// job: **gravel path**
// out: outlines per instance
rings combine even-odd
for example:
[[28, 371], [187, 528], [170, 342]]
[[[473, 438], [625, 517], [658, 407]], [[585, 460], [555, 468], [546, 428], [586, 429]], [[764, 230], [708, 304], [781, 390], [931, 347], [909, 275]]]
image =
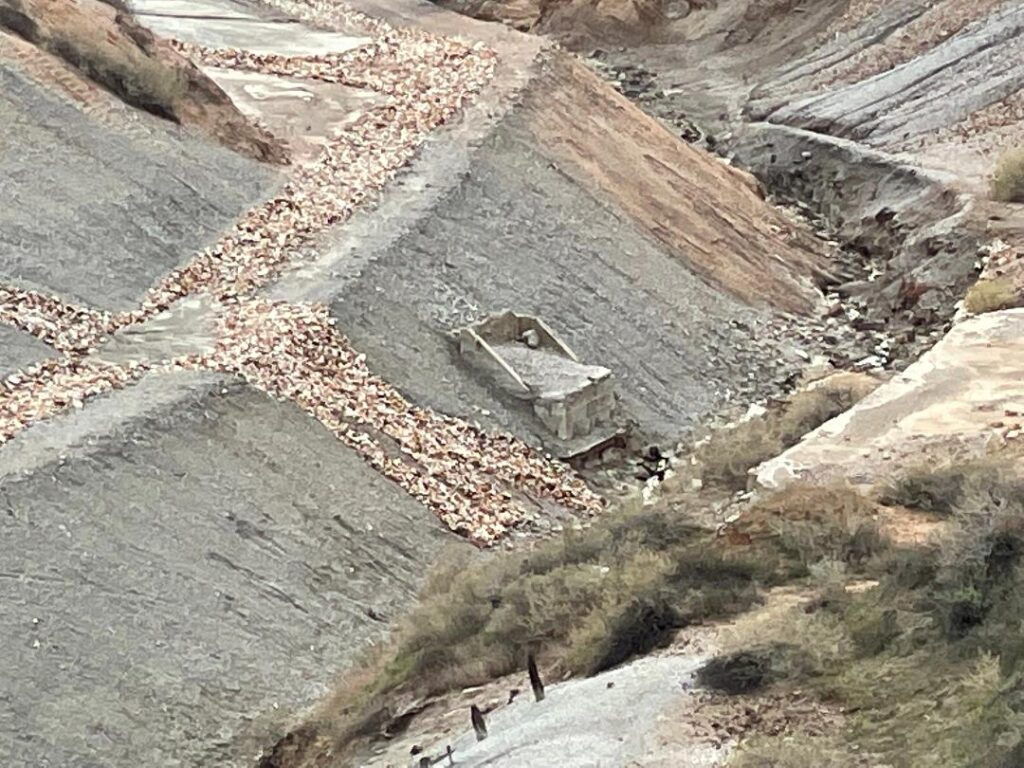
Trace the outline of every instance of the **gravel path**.
[[[488, 738], [478, 742], [472, 730], [449, 742], [430, 745], [425, 753], [434, 756], [442, 754], [450, 742], [456, 765], [462, 768], [519, 768], [618, 768], [643, 765], [656, 754], [659, 721], [688, 698], [687, 686], [692, 685], [693, 674], [705, 660], [701, 657], [668, 655], [644, 658], [592, 678], [572, 681], [549, 687], [543, 702], [535, 703], [528, 692], [487, 720]], [[694, 739], [683, 754], [677, 755], [676, 768], [703, 768], [716, 765], [722, 753], [709, 743]]]

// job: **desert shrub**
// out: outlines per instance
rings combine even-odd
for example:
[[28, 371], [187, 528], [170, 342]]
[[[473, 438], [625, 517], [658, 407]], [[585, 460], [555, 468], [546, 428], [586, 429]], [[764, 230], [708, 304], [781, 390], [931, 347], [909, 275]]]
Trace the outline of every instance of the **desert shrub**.
[[[960, 473], [961, 477], [990, 479], [976, 485], [956, 481], [952, 495], [945, 486], [940, 498], [957, 500], [949, 506], [951, 529], [941, 542], [918, 549], [891, 551], [871, 562], [871, 571], [880, 580], [876, 588], [824, 602], [751, 641], [749, 649], [769, 656], [763, 661], [776, 685], [811, 690], [851, 711], [839, 746], [850, 753], [870, 757], [870, 765], [919, 766], [1013, 766], [1024, 750], [1024, 634], [1024, 487], [1008, 468], [989, 464], [980, 476], [976, 468]], [[795, 744], [761, 738], [739, 752], [735, 766], [803, 765], [803, 757]]]
[[998, 161], [992, 181], [991, 190], [992, 199], [1000, 202], [1024, 203], [1024, 149], [1017, 148], [1005, 152]]
[[185, 97], [188, 85], [185, 73], [143, 53], [113, 45], [103, 37], [81, 34], [50, 40], [47, 46], [57, 55], [95, 82], [112, 92], [127, 103], [168, 119], [177, 120], [178, 103]]
[[143, 46], [152, 36], [131, 18], [127, 8], [118, 0], [104, 0], [117, 9], [120, 28], [117, 34], [112, 34], [110, 26], [113, 22], [100, 13], [93, 18], [84, 12], [78, 17], [63, 18], [42, 16], [33, 19], [18, 0], [9, 0], [0, 10], [0, 25], [54, 54], [95, 82], [130, 104], [168, 119], [177, 120], [180, 103], [187, 96], [188, 82], [186, 73], [148, 52]]
[[806, 434], [845, 411], [872, 391], [876, 383], [871, 377], [854, 374], [840, 374], [818, 382], [811, 386], [794, 394], [777, 408], [712, 434], [708, 442], [697, 451], [696, 458], [701, 468], [701, 479], [705, 484], [730, 490], [746, 489], [750, 470], [795, 444]]
[[544, 652], [549, 663], [566, 672], [589, 675], [657, 646], [674, 630], [726, 608], [742, 609], [756, 600], [755, 580], [761, 569], [745, 559], [707, 552], [714, 538], [666, 510], [643, 509], [615, 517], [586, 531], [571, 533], [524, 556], [495, 559], [483, 567], [467, 568], [461, 563], [442, 570], [428, 582], [420, 603], [403, 625], [395, 657], [385, 677], [387, 687], [412, 680], [431, 693], [478, 682], [521, 668], [527, 652]]
[[760, 688], [769, 682], [772, 676], [773, 659], [781, 649], [776, 649], [775, 653], [764, 650], [754, 649], [740, 651], [712, 659], [698, 670], [697, 680], [702, 686], [733, 695], [750, 692]]
[[899, 634], [896, 609], [888, 606], [873, 606], [862, 602], [850, 608], [845, 618], [851, 640], [859, 655], [874, 656], [886, 649]]
[[811, 564], [823, 561], [842, 563], [857, 568], [866, 565], [873, 557], [886, 549], [886, 543], [873, 519], [874, 507], [872, 502], [851, 489], [843, 487], [822, 487], [794, 484], [777, 492], [763, 496], [746, 507], [729, 529], [733, 535], [752, 542], [771, 542], [759, 556], [764, 562], [773, 557], [777, 559], [776, 568], [790, 567], [792, 576], [807, 574]]
[[1004, 278], [978, 280], [965, 294], [964, 305], [969, 312], [976, 315], [999, 310], [1015, 307], [1020, 304], [1020, 296], [1010, 281]]
[[[523, 668], [527, 655], [533, 652], [550, 673], [590, 675], [666, 644], [681, 627], [740, 612], [760, 601], [761, 587], [806, 574], [809, 563], [852, 547], [841, 539], [854, 539], [853, 513], [823, 517], [824, 532], [819, 538], [802, 531], [799, 544], [785, 527], [738, 544], [692, 524], [686, 511], [665, 505], [625, 509], [605, 517], [586, 530], [572, 531], [520, 555], [490, 555], [475, 563], [456, 560], [434, 571], [423, 588], [419, 602], [397, 628], [385, 649], [364, 663], [366, 671], [338, 689], [325, 707], [324, 718], [333, 719], [331, 730], [344, 740], [378, 731], [396, 714], [401, 702], [480, 683]], [[783, 501], [775, 498], [772, 518], [786, 518]], [[789, 516], [803, 521], [808, 514], [799, 509]]]
[[1006, 483], [1001, 479], [1005, 471], [1001, 464], [984, 459], [955, 463], [936, 467], [924, 466], [913, 468], [897, 476], [882, 489], [879, 496], [882, 503], [889, 505], [898, 505], [942, 515], [950, 515], [963, 503], [968, 494], [985, 495], [992, 489], [1006, 488]]
[[698, 459], [701, 465], [701, 479], [704, 484], [731, 490], [742, 490], [747, 487], [749, 471], [764, 461], [776, 455], [783, 450], [782, 442], [766, 419], [755, 418], [712, 436], [710, 442], [699, 452]]
[[763, 737], [740, 746], [729, 762], [733, 768], [875, 768], [875, 764], [868, 761], [865, 757], [852, 753], [834, 738], [826, 737], [809, 737], [802, 735], [798, 737], [788, 737], [784, 739], [776, 739]]

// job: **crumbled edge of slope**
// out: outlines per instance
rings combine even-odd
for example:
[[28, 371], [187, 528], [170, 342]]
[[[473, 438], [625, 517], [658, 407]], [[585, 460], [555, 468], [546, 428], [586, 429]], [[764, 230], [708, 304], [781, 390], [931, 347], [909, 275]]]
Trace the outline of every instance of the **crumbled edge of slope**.
[[95, 0], [0, 0], [0, 32], [9, 32], [61, 60], [85, 77], [132, 106], [173, 122], [196, 129], [234, 151], [263, 162], [284, 164], [288, 162], [286, 149], [264, 129], [245, 118], [226, 94], [194, 65], [138, 23], [129, 12]]

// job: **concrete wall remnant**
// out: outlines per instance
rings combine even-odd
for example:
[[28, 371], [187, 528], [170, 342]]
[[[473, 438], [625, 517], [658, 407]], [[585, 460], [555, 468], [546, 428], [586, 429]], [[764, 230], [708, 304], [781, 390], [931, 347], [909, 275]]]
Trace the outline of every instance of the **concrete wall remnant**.
[[545, 323], [537, 317], [506, 311], [489, 316], [480, 322], [456, 331], [460, 355], [472, 365], [489, 370], [502, 388], [515, 396], [532, 402], [534, 412], [547, 429], [561, 440], [570, 440], [588, 435], [601, 425], [610, 425], [615, 415], [616, 399], [611, 371], [604, 367], [583, 364], [563, 340]]

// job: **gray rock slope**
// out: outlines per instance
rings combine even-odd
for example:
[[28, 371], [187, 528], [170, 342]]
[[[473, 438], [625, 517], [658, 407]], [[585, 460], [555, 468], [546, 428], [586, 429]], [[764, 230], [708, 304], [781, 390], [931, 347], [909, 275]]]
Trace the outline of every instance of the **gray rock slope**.
[[[383, 630], [384, 623], [415, 590], [424, 565], [442, 545], [443, 529], [425, 509], [379, 475], [300, 410], [237, 386], [196, 380], [189, 396], [114, 430], [25, 475], [0, 476], [0, 593], [5, 619], [0, 624], [0, 732], [6, 745], [4, 765], [62, 768], [66, 766], [243, 766], [280, 732], [284, 719], [316, 698], [344, 660]], [[138, 387], [106, 398], [112, 411], [132, 407], [123, 400], [157, 395]]]
[[119, 131], [88, 116], [68, 101], [25, 76], [12, 64], [0, 62], [0, 176], [4, 201], [0, 208], [0, 281], [60, 295], [66, 299], [110, 310], [130, 309], [154, 282], [213, 240], [247, 206], [267, 194], [281, 179], [276, 171], [170, 127], [153, 118], [139, 120], [134, 131]]

